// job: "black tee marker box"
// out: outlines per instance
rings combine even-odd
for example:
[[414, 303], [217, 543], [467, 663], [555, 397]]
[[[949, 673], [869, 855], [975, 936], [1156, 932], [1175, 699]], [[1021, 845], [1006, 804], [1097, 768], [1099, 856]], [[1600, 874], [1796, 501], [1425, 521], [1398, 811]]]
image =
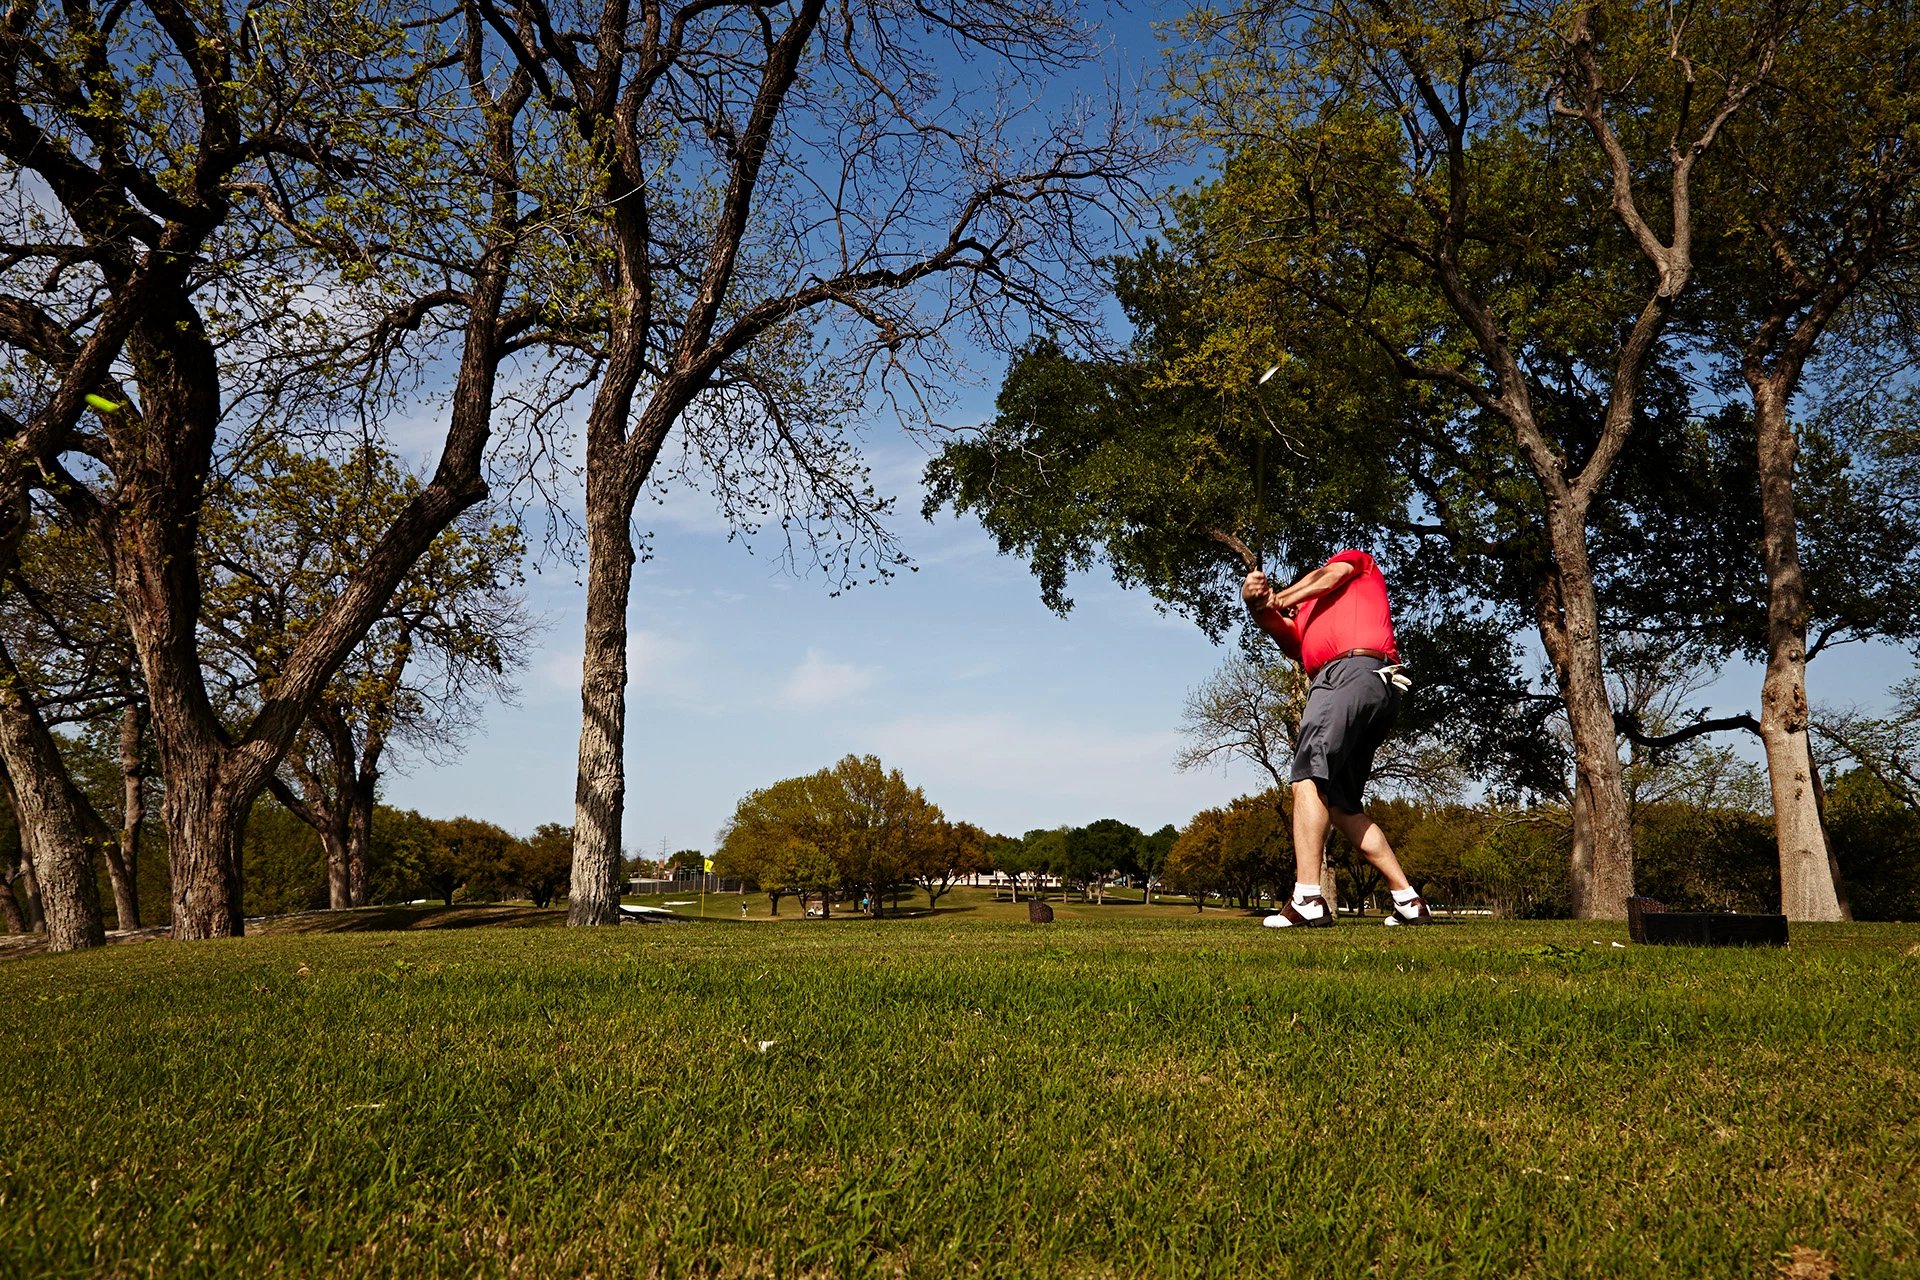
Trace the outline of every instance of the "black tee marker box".
[[1788, 922], [1784, 915], [1726, 913], [1722, 912], [1674, 912], [1656, 900], [1644, 897], [1628, 898], [1628, 919], [1630, 936], [1635, 943], [1662, 945], [1722, 946], [1783, 946], [1788, 944]]

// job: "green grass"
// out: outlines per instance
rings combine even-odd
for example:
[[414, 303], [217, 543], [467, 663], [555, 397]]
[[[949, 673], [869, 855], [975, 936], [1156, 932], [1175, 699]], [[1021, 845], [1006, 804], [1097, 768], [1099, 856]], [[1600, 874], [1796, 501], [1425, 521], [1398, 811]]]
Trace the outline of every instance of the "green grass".
[[1793, 1246], [1819, 1251], [1849, 1277], [1920, 1275], [1920, 929], [1909, 926], [1800, 927], [1786, 952], [1613, 948], [1620, 926], [1472, 923], [1414, 932], [1358, 923], [1315, 934], [1274, 934], [1233, 913], [1070, 919], [1042, 929], [959, 911], [924, 920], [739, 926], [737, 922], [584, 931], [541, 928], [278, 934], [228, 942], [132, 945], [0, 964], [0, 1275], [1197, 1276], [1769, 1276]]

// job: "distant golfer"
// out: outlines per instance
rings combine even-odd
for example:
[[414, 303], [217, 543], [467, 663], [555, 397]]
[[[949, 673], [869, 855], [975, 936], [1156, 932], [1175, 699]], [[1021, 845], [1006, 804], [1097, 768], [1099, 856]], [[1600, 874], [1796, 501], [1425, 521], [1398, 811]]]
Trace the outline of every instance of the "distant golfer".
[[1393, 727], [1408, 680], [1400, 666], [1384, 579], [1370, 554], [1348, 549], [1276, 592], [1264, 572], [1257, 569], [1247, 575], [1241, 591], [1256, 623], [1303, 667], [1311, 682], [1291, 773], [1296, 880], [1290, 900], [1262, 922], [1268, 927], [1331, 926], [1334, 916], [1320, 889], [1324, 849], [1331, 820], [1384, 877], [1395, 903], [1384, 924], [1431, 924], [1430, 912], [1403, 872], [1382, 829], [1363, 812], [1363, 793], [1376, 751]]

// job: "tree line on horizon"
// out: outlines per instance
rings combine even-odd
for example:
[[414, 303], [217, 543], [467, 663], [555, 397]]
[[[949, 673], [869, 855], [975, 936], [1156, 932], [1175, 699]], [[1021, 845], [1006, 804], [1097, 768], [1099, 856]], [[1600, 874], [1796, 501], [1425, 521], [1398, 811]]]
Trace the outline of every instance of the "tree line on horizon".
[[[1284, 788], [1245, 795], [1149, 833], [1116, 818], [1003, 835], [947, 820], [941, 810], [875, 758], [849, 756], [831, 768], [776, 783], [746, 795], [718, 837], [713, 869], [769, 896], [768, 914], [777, 917], [784, 897], [824, 906], [851, 900], [862, 914], [879, 915], [889, 896], [919, 890], [929, 910], [967, 877], [997, 873], [1017, 903], [1021, 894], [1044, 896], [1048, 882], [1102, 904], [1109, 886], [1123, 881], [1149, 904], [1156, 893], [1254, 910], [1292, 890], [1295, 862]], [[1642, 890], [1678, 909], [1765, 911], [1779, 899], [1779, 872], [1760, 770], [1724, 750], [1679, 761], [1639, 760], [1629, 775]], [[1368, 811], [1389, 835], [1413, 884], [1438, 905], [1484, 909], [1506, 918], [1566, 918], [1574, 913], [1567, 851], [1574, 834], [1567, 810], [1401, 796], [1372, 800]], [[1838, 776], [1829, 801], [1833, 839], [1851, 873], [1856, 917], [1870, 920], [1920, 920], [1920, 816], [1865, 769]], [[1364, 912], [1385, 900], [1379, 873], [1336, 831], [1328, 842], [1329, 898]]]
[[[1299, 570], [1342, 544], [1367, 544], [1388, 568], [1416, 676], [1407, 768], [1471, 773], [1505, 803], [1565, 811], [1569, 910], [1617, 917], [1637, 883], [1631, 761], [1734, 731], [1763, 744], [1780, 905], [1796, 920], [1845, 916], [1847, 869], [1823, 813], [1822, 768], [1847, 763], [1903, 804], [1913, 797], [1917, 698], [1882, 719], [1822, 710], [1807, 692], [1808, 662], [1852, 640], [1920, 640], [1920, 431], [1912, 389], [1920, 219], [1920, 19], [1903, 9], [1827, 0], [1757, 0], [1668, 13], [1626, 3], [1198, 8], [1175, 22], [1154, 101], [1060, 102], [1050, 89], [1103, 56], [1099, 28], [1065, 0], [911, 6], [723, 3], [551, 10], [537, 0], [360, 0], [239, 10], [167, 0], [21, 8], [0, 61], [0, 765], [54, 948], [102, 942], [103, 869], [119, 920], [139, 917], [140, 832], [157, 820], [174, 937], [244, 932], [249, 824], [264, 795], [312, 829], [326, 853], [331, 906], [368, 900], [379, 774], [391, 749], [449, 754], [511, 677], [534, 629], [515, 596], [530, 526], [582, 572], [585, 621], [568, 922], [614, 924], [624, 869], [627, 618], [635, 564], [659, 550], [633, 521], [642, 494], [705, 491], [736, 534], [840, 589], [881, 581], [904, 563], [858, 441], [873, 413], [939, 432], [969, 346], [1010, 357], [992, 422], [941, 438], [924, 512], [973, 512], [1064, 612], [1070, 575], [1100, 563], [1222, 640], [1241, 617], [1233, 586], [1250, 561]], [[1642, 669], [1708, 671], [1738, 654], [1766, 665], [1755, 713], [1682, 706], [1656, 727], [1619, 696]], [[1151, 184], [1197, 155], [1218, 161], [1210, 178], [1162, 198]], [[403, 430], [434, 459], [418, 476], [390, 448]], [[1098, 323], [1117, 301], [1133, 332], [1116, 345]], [[956, 66], [998, 76], [990, 103]]]

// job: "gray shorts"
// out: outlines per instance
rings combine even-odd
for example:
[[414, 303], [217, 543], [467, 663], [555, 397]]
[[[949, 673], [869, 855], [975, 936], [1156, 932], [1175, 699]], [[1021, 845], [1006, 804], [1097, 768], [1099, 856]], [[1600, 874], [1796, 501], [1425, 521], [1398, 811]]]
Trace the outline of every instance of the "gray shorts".
[[1312, 678], [1290, 779], [1296, 783], [1313, 779], [1326, 803], [1349, 813], [1361, 813], [1364, 788], [1370, 776], [1375, 753], [1395, 724], [1402, 692], [1377, 674], [1388, 663], [1365, 655], [1329, 661]]

